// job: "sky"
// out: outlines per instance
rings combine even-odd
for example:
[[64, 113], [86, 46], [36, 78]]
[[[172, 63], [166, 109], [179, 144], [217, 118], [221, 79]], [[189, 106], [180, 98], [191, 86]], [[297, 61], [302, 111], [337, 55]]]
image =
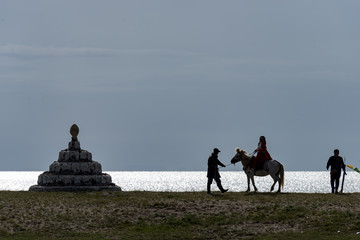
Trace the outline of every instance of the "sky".
[[[238, 147], [250, 153], [256, 148], [260, 135], [266, 136], [268, 150], [273, 158], [281, 162], [287, 171], [323, 171], [335, 147], [348, 164], [360, 167], [359, 144], [360, 111], [358, 105], [360, 85], [360, 27], [360, 1], [308, 0], [297, 1], [281, 0], [234, 1], [194, 0], [171, 1], [167, 0], [111, 1], [74, 0], [53, 1], [41, 0], [25, 1], [1, 0], [0, 5], [0, 156], [1, 171], [46, 171], [51, 163], [57, 160], [59, 151], [66, 149], [71, 138], [69, 129], [75, 122], [80, 128], [79, 139], [82, 148], [93, 153], [93, 160], [100, 162], [104, 171], [206, 171], [208, 158], [215, 147], [220, 148], [219, 160], [228, 165]], [[230, 165], [224, 170], [237, 171], [242, 169], [240, 165]]]

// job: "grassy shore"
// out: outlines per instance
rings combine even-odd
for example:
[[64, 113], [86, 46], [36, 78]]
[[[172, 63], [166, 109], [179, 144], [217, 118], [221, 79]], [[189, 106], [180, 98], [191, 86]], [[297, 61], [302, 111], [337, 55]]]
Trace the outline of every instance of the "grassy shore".
[[100, 192], [66, 193], [12, 192], [0, 192], [0, 239], [133, 239], [287, 239], [360, 239], [360, 194], [307, 194], [285, 193], [281, 194], [269, 193], [231, 193], [208, 195], [204, 192], [173, 193], [167, 192]]

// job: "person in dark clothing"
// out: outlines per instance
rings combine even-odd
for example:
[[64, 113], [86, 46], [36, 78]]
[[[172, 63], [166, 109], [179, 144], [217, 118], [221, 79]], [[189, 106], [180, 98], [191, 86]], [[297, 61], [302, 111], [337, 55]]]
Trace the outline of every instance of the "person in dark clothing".
[[211, 187], [210, 187], [214, 179], [216, 182], [218, 187], [222, 193], [224, 193], [228, 191], [228, 189], [224, 189], [221, 184], [221, 180], [220, 179], [221, 177], [219, 173], [218, 166], [219, 165], [223, 167], [227, 167], [225, 165], [218, 160], [218, 153], [222, 151], [218, 150], [220, 149], [214, 148], [212, 155], [209, 157], [208, 162], [208, 168], [207, 175], [208, 179], [207, 186], [207, 193], [210, 194], [211, 194]]
[[338, 193], [339, 181], [341, 174], [341, 170], [342, 168], [346, 176], [345, 165], [342, 157], [339, 156], [339, 150], [337, 149], [334, 150], [334, 155], [329, 158], [326, 168], [328, 171], [329, 167], [331, 167], [330, 171], [331, 183], [332, 193]]

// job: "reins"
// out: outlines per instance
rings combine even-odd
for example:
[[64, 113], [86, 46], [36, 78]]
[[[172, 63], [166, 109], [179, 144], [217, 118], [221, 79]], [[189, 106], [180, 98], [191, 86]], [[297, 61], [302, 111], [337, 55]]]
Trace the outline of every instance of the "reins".
[[[232, 163], [228, 164], [224, 166], [226, 167], [232, 164]], [[221, 166], [220, 166], [219, 168], [225, 168]], [[235, 165], [235, 164], [234, 163], [234, 165]]]
[[[257, 151], [253, 151], [250, 155], [251, 158], [256, 152]], [[231, 163], [224, 166], [226, 167], [232, 164], [235, 166], [236, 163]], [[221, 168], [225, 168], [222, 166], [218, 167]]]
[[[256, 150], [254, 151], [249, 155], [251, 159], [252, 156], [253, 157], [256, 152]], [[234, 163], [234, 167], [235, 165], [237, 163]], [[242, 160], [238, 161], [241, 162], [241, 161]]]

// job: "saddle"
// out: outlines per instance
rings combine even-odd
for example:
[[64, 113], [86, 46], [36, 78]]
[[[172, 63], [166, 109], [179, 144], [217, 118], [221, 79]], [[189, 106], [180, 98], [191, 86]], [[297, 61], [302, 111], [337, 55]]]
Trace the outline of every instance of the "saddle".
[[[269, 170], [268, 166], [269, 160], [266, 160], [266, 161], [262, 163], [261, 161], [257, 161], [255, 167], [255, 171], [263, 170], [268, 172]], [[253, 164], [253, 162], [255, 158], [255, 156], [252, 156], [251, 159], [247, 165], [243, 167], [243, 170], [246, 170], [247, 168], [252, 166]]]

